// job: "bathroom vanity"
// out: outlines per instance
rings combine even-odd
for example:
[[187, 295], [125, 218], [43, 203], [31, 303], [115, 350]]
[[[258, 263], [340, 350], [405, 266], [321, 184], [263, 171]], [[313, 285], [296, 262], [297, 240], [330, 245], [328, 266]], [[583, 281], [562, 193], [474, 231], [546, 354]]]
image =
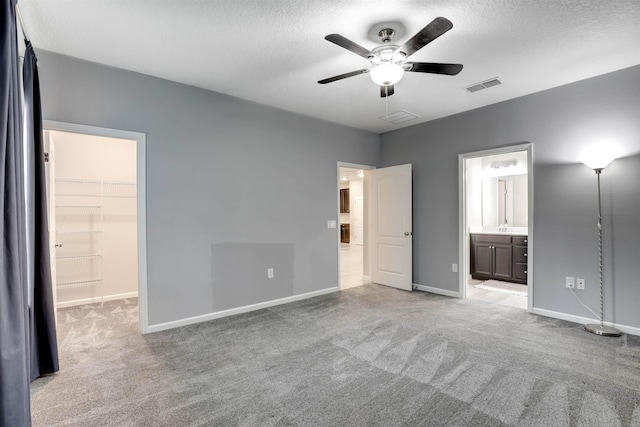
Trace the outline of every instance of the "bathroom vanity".
[[490, 279], [527, 284], [527, 261], [528, 239], [526, 235], [471, 233], [470, 238], [470, 271], [473, 279], [486, 280]]

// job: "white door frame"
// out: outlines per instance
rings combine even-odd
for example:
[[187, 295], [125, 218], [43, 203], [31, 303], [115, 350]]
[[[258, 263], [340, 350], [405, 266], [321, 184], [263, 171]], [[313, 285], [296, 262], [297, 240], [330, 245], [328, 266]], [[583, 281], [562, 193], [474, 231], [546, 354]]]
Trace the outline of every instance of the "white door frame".
[[[338, 287], [340, 290], [341, 280], [340, 241], [340, 229], [339, 225], [340, 213], [340, 184], [341, 180], [340, 171], [340, 167], [367, 170], [372, 170], [377, 168], [374, 166], [337, 161], [337, 168], [336, 194], [337, 204], [337, 226], [336, 241], [338, 264], [337, 281]], [[363, 207], [364, 211], [364, 228], [363, 245], [364, 251], [363, 256], [363, 269], [365, 266], [370, 266], [370, 261], [369, 259], [370, 251], [368, 246], [370, 243], [368, 227], [369, 227], [368, 222], [367, 204], [365, 203]], [[367, 195], [366, 178], [363, 178], [363, 192], [366, 202]], [[363, 270], [363, 280], [366, 282], [370, 282], [370, 275], [365, 275]], [[368, 263], [364, 263], [365, 258]]]
[[59, 131], [115, 138], [132, 140], [136, 141], [137, 153], [137, 218], [138, 262], [138, 290], [139, 312], [139, 327], [141, 334], [149, 333], [148, 314], [147, 273], [147, 249], [146, 226], [146, 134], [136, 132], [68, 123], [48, 120], [43, 120], [43, 130]]
[[458, 155], [459, 183], [459, 258], [458, 262], [459, 282], [459, 294], [462, 299], [466, 298], [466, 288], [468, 271], [466, 266], [469, 258], [469, 246], [467, 236], [466, 199], [466, 180], [465, 178], [467, 173], [465, 160], [475, 158], [521, 151], [527, 151], [528, 208], [528, 248], [527, 257], [528, 261], [527, 276], [527, 308], [528, 312], [533, 312], [533, 299], [534, 291], [533, 287], [534, 279], [533, 269], [534, 255], [533, 247], [534, 237], [534, 200], [533, 157], [533, 143], [525, 143], [516, 145], [480, 151], [462, 154]]

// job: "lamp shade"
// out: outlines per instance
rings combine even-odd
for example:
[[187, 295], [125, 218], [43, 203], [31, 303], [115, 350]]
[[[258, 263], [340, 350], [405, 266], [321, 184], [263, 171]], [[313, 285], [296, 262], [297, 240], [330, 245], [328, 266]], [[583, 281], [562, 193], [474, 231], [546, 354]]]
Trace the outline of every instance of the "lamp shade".
[[613, 156], [600, 154], [599, 156], [593, 155], [589, 156], [583, 159], [582, 161], [585, 165], [594, 170], [601, 170], [608, 166], [615, 158]]
[[400, 65], [389, 62], [384, 62], [379, 65], [375, 67], [370, 71], [370, 75], [373, 82], [381, 86], [387, 86], [396, 84], [402, 77], [404, 73], [404, 69]]

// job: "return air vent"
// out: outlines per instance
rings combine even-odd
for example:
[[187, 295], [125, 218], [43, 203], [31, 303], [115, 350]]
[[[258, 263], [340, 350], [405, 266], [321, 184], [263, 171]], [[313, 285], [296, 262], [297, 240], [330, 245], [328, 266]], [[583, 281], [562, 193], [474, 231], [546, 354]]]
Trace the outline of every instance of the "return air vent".
[[480, 90], [488, 88], [502, 84], [502, 83], [497, 77], [488, 80], [471, 85], [465, 88], [470, 92], [476, 92]]
[[403, 110], [398, 112], [390, 113], [387, 115], [381, 116], [380, 119], [386, 122], [397, 124], [402, 123], [419, 118], [419, 116], [409, 112]]

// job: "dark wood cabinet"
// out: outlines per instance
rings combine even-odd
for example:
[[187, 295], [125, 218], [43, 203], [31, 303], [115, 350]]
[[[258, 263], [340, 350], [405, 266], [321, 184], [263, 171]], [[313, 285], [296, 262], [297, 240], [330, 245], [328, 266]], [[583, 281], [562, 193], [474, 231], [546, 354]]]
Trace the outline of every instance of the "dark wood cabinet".
[[472, 254], [471, 258], [472, 262], [472, 275], [474, 278], [478, 275], [485, 276], [493, 276], [493, 250], [492, 245], [483, 243], [477, 243], [472, 246]]
[[350, 211], [349, 200], [349, 190], [348, 188], [346, 189], [340, 189], [340, 212], [343, 213], [349, 213]]
[[528, 236], [513, 236], [512, 240], [513, 244], [514, 271], [513, 274], [515, 280], [521, 282], [526, 283], [527, 279], [528, 245]]
[[340, 239], [341, 243], [350, 243], [350, 224], [341, 224], [340, 229]]
[[527, 236], [521, 236], [476, 234], [471, 234], [471, 242], [470, 265], [472, 278], [485, 280], [492, 279], [526, 284], [527, 260]]
[[511, 245], [493, 244], [493, 268], [494, 266], [493, 275], [494, 277], [501, 280], [509, 280], [513, 278], [512, 269], [513, 265], [512, 256], [512, 249]]

